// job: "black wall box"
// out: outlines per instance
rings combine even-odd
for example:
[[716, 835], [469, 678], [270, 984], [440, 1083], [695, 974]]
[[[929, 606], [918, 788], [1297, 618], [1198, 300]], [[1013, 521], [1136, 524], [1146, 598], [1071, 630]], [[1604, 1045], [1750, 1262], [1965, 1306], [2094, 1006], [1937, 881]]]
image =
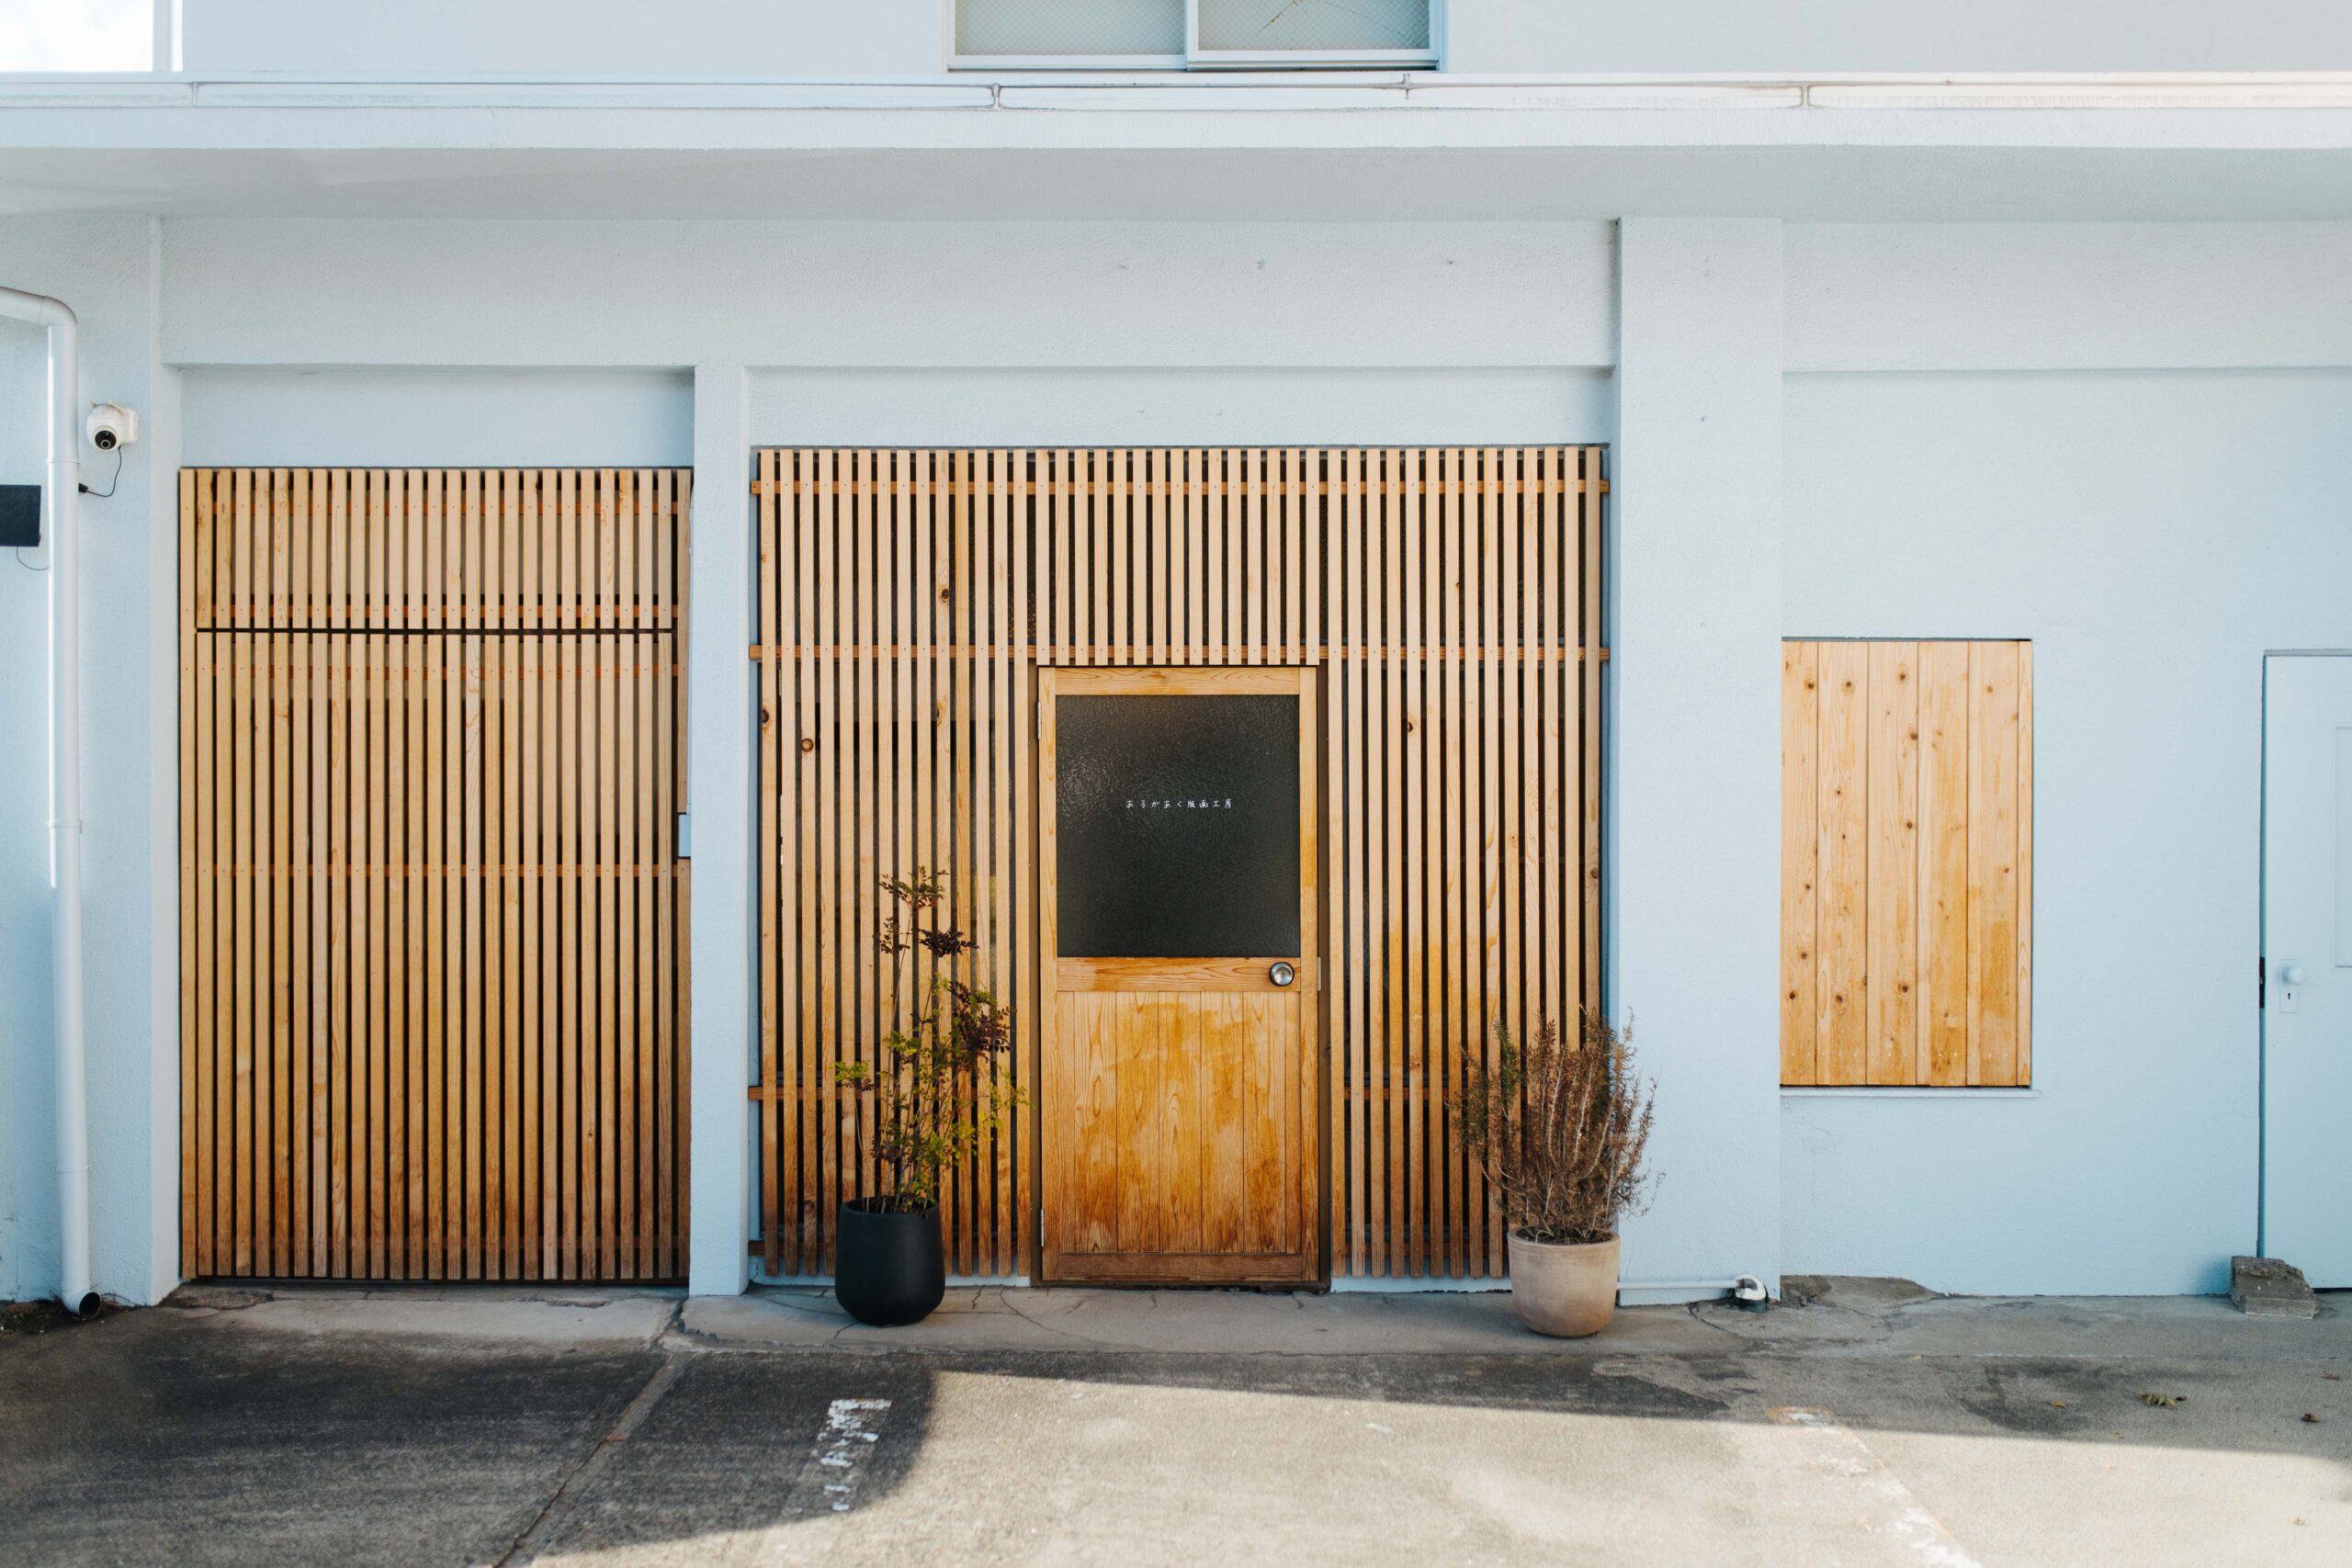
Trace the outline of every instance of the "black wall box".
[[0, 485], [0, 547], [35, 547], [40, 543], [41, 487], [38, 485]]

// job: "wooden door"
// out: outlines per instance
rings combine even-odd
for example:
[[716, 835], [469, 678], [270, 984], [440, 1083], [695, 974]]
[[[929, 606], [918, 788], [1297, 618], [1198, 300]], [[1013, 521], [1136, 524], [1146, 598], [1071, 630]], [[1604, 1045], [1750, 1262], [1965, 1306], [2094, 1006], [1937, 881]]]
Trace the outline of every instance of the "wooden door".
[[180, 478], [181, 1269], [191, 1277], [656, 1280], [684, 1274], [687, 1186], [687, 865], [674, 852], [684, 798], [685, 560], [690, 475], [684, 471], [185, 469]]
[[1310, 670], [1261, 668], [1046, 670], [1039, 674], [1043, 985], [1040, 1129], [1044, 1204], [1043, 1275], [1049, 1281], [1196, 1283], [1309, 1282], [1321, 1277], [1319, 1067], [1315, 684]]

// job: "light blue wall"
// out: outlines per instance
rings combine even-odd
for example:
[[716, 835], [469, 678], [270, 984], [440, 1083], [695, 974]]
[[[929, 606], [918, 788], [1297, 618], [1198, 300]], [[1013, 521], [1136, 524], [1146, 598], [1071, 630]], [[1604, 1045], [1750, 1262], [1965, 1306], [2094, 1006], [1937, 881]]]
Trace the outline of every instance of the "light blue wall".
[[[88, 506], [95, 1258], [101, 1287], [138, 1299], [173, 1282], [175, 1254], [172, 498], [148, 477], [191, 462], [698, 461], [708, 525], [752, 441], [1616, 439], [1609, 942], [1614, 1002], [1638, 1014], [1664, 1083], [1661, 1204], [1630, 1238], [1637, 1277], [1700, 1278], [1741, 1269], [1906, 1273], [1953, 1290], [2203, 1289], [2252, 1235], [2256, 692], [2263, 647], [2352, 643], [2345, 496], [2352, 493], [2352, 225], [1626, 225], [1496, 224], [407, 223], [134, 219], [0, 222], [0, 281], [63, 293], [85, 314], [89, 396], [133, 401], [152, 419], [116, 498]], [[1774, 1094], [1777, 637], [1791, 635], [2032, 636], [2039, 667], [2036, 1099], [1784, 1099]], [[0, 557], [0, 1294], [44, 1291], [51, 1269], [40, 578]], [[37, 333], [0, 328], [0, 478], [38, 478], [41, 345]], [[749, 788], [719, 760], [696, 773], [695, 791]], [[741, 1115], [740, 1082], [710, 1089], [709, 1116]], [[706, 1061], [723, 1072], [742, 1042], [715, 1037]], [[699, 407], [684, 368], [730, 396]]]
[[692, 387], [687, 374], [655, 370], [327, 367], [189, 368], [182, 373], [186, 461], [199, 466], [493, 467], [678, 466], [692, 460]]
[[[169, 628], [169, 558], [154, 529], [151, 474], [174, 461], [168, 382], [152, 364], [153, 226], [144, 217], [0, 222], [0, 282], [63, 298], [81, 313], [85, 400], [125, 401], [153, 420], [162, 402], [165, 439], [130, 448], [116, 483], [113, 462], [85, 452], [85, 481], [113, 496], [83, 499], [85, 889], [94, 1275], [99, 1290], [140, 1294], [175, 1233], [175, 1063], [154, 968], [175, 912], [154, 896], [175, 850], [167, 746], [173, 654]], [[57, 1263], [50, 985], [47, 594], [45, 550], [0, 553], [0, 1300], [53, 1291]], [[46, 448], [46, 343], [39, 328], [0, 322], [0, 480], [40, 482]]]
[[1781, 1112], [1786, 1270], [1908, 1276], [1940, 1289], [2023, 1292], [2214, 1291], [2225, 1281], [2229, 1255], [2254, 1249], [2257, 1176], [2257, 927], [2261, 656], [2266, 649], [2352, 644], [2352, 370], [1805, 374], [1788, 378], [1783, 633], [1794, 636], [2031, 637], [2036, 645], [2034, 1096], [1790, 1096]]
[[1628, 220], [1622, 227], [1618, 447], [1612, 455], [1609, 693], [1611, 748], [1605, 780], [1611, 917], [1604, 936], [1608, 1009], [1634, 1025], [1645, 1072], [1656, 1078], [1658, 1122], [1649, 1150], [1657, 1179], [1654, 1209], [1625, 1227], [1625, 1283], [1682, 1281], [1633, 1299], [1704, 1299], [1741, 1274], [1778, 1278], [1779, 1190], [1768, 1177], [1778, 1055], [1761, 1048], [1777, 1028], [1778, 582], [1782, 570], [1780, 486], [1784, 291], [1782, 225], [1758, 220]]

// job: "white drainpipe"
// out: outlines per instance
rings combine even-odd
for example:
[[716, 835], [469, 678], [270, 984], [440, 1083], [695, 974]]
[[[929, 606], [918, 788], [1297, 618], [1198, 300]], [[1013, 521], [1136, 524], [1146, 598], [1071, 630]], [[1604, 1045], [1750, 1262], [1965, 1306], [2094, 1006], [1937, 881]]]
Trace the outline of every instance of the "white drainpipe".
[[50, 444], [46, 492], [46, 538], [50, 547], [53, 975], [56, 1138], [60, 1206], [60, 1302], [78, 1315], [92, 1303], [89, 1256], [89, 1174], [83, 983], [78, 597], [79, 396], [77, 318], [69, 306], [52, 298], [0, 287], [0, 316], [39, 323], [48, 330]]

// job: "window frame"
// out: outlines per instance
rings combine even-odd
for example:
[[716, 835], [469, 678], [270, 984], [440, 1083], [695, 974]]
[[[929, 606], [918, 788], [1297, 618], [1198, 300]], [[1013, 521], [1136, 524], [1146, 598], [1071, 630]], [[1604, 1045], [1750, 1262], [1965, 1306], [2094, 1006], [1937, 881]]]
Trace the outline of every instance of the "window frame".
[[1199, 0], [1184, 0], [1186, 48], [1184, 53], [1115, 55], [966, 54], [957, 46], [957, 8], [962, 0], [942, 0], [944, 50], [950, 71], [1001, 70], [1051, 72], [1240, 72], [1352, 70], [1439, 71], [1442, 70], [1448, 0], [1429, 0], [1430, 45], [1423, 50], [1344, 50], [1203, 51], [1199, 45]]

